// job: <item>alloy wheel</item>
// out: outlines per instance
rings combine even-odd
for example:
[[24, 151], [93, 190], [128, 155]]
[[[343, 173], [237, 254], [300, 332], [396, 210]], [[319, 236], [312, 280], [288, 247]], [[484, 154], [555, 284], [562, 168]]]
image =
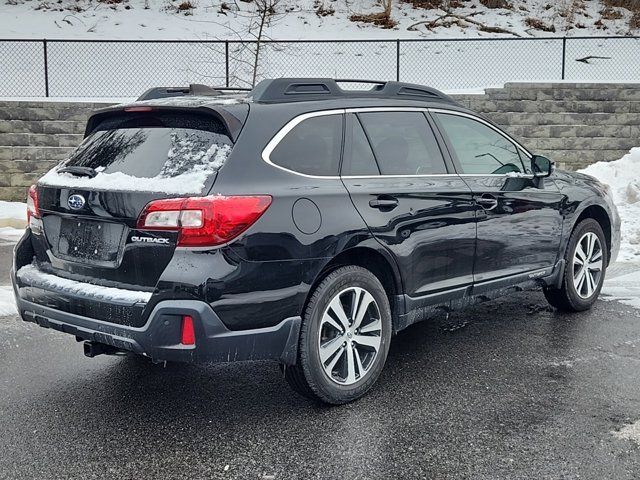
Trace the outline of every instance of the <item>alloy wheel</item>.
[[351, 385], [363, 379], [373, 366], [381, 346], [382, 338], [382, 323], [379, 307], [373, 296], [363, 288], [357, 287], [350, 287], [335, 295], [323, 313], [319, 330], [319, 348], [320, 358], [324, 372], [333, 381], [342, 385]]
[[577, 243], [573, 258], [573, 283], [576, 291], [581, 298], [586, 299], [591, 297], [597, 289], [602, 277], [603, 269], [603, 255], [602, 246], [598, 237], [594, 232], [586, 232]]

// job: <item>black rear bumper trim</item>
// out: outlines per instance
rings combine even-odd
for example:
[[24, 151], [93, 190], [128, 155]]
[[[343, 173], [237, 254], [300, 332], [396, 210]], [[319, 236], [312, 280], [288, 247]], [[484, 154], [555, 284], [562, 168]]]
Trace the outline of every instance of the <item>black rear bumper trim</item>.
[[[76, 315], [26, 301], [16, 294], [16, 301], [22, 319], [75, 336], [80, 339], [96, 342], [150, 357], [155, 361], [206, 362], [228, 362], [250, 360], [273, 360], [289, 365], [296, 363], [298, 339], [301, 321], [300, 317], [287, 318], [275, 326], [248, 330], [229, 330], [206, 302], [194, 300], [169, 300], [160, 302], [154, 309], [144, 327], [130, 327]], [[186, 346], [179, 343], [181, 323], [184, 315], [193, 317], [196, 336], [196, 346]]]

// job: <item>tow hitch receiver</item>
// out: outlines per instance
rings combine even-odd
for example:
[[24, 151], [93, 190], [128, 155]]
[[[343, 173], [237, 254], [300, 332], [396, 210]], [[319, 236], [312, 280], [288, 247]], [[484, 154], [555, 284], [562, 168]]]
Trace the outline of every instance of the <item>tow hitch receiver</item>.
[[87, 357], [92, 358], [102, 354], [111, 355], [117, 354], [122, 352], [120, 350], [112, 346], [96, 342], [89, 341], [85, 341], [83, 345], [84, 349], [84, 355]]

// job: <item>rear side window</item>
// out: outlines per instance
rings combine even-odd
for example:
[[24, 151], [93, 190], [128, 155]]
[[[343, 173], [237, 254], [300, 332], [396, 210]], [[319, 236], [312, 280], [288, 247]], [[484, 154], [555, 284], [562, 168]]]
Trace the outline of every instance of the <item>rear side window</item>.
[[443, 157], [432, 130], [425, 117], [421, 112], [374, 112], [357, 114], [371, 143], [379, 167], [383, 175], [423, 175], [447, 173]]
[[342, 115], [334, 114], [308, 118], [297, 125], [282, 139], [271, 153], [269, 157], [272, 163], [290, 170], [308, 175], [325, 176], [333, 176], [338, 175], [342, 137]]
[[[214, 173], [222, 167], [232, 149], [232, 143], [222, 123], [213, 117], [200, 115], [155, 113], [157, 114], [125, 114], [105, 120], [88, 136], [66, 161], [43, 177], [41, 183], [68, 187], [160, 191], [171, 193], [200, 193]], [[63, 167], [84, 167], [92, 169], [98, 174], [94, 178], [70, 175], [59, 171]]]

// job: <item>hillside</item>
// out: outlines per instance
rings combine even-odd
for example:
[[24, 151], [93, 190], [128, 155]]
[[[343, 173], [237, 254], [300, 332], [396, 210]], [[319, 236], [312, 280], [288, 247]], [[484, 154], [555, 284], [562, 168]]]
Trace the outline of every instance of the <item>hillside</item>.
[[[270, 21], [265, 27], [266, 35], [276, 39], [310, 39], [423, 38], [480, 37], [484, 36], [517, 37], [640, 34], [640, 1], [632, 0], [392, 0], [388, 16], [379, 14], [384, 10], [379, 0], [257, 0], [275, 3]], [[161, 39], [232, 39], [247, 38], [246, 31], [256, 8], [255, 0], [6, 0], [0, 7], [0, 30], [4, 38]]]

